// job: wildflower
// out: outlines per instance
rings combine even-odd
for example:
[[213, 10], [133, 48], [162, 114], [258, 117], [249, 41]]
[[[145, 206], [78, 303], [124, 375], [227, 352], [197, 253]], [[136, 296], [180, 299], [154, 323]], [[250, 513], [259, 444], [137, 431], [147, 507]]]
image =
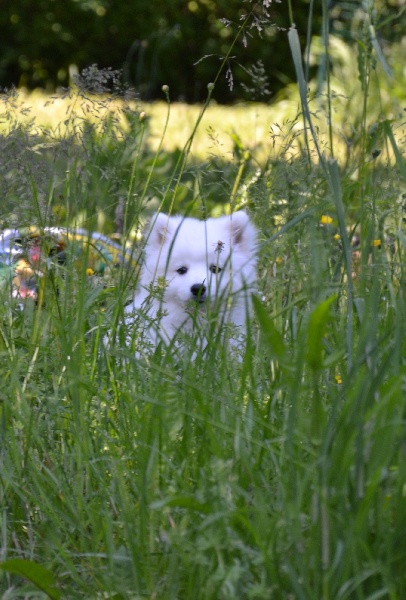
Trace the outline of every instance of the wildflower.
[[375, 239], [371, 241], [371, 246], [373, 247], [377, 247], [379, 250], [381, 247], [381, 240], [379, 239]]
[[341, 385], [342, 383], [342, 379], [340, 375], [338, 374], [336, 375], [335, 376], [335, 380], [337, 384]]
[[320, 223], [323, 225], [331, 225], [333, 221], [333, 218], [328, 215], [322, 215], [320, 219]]
[[214, 244], [216, 247], [215, 252], [219, 253], [223, 251], [225, 244], [225, 243], [220, 240], [216, 243], [218, 244]]
[[214, 90], [215, 84], [211, 82], [212, 83], [208, 83], [207, 88], [209, 92], [212, 92]]
[[93, 269], [89, 267], [89, 268], [86, 269], [86, 275], [91, 276], [95, 274], [93, 273], [95, 273]]

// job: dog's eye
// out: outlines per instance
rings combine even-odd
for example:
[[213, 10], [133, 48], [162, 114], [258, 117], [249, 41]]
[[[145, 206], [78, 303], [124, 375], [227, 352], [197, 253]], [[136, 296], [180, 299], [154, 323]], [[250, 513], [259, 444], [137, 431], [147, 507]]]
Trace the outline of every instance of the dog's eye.
[[177, 273], [181, 275], [182, 275], [186, 274], [188, 270], [187, 267], [186, 267], [183, 266], [178, 269], [177, 268]]
[[213, 273], [218, 273], [222, 270], [220, 266], [214, 264], [210, 266], [210, 271]]

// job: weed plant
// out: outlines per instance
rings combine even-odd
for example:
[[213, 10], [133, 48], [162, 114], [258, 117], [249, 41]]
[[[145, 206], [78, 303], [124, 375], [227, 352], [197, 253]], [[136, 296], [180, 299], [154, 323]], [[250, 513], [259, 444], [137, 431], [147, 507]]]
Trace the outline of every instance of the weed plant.
[[[120, 319], [138, 277], [122, 268], [113, 276], [115, 287], [90, 286], [85, 264], [78, 269], [68, 261], [62, 273], [51, 269], [41, 282], [43, 303], [14, 300], [6, 284], [1, 287], [0, 318], [1, 444], [0, 448], [1, 598], [227, 599], [336, 600], [402, 600], [406, 595], [405, 341], [406, 337], [404, 198], [406, 184], [404, 124], [383, 113], [378, 123], [369, 117], [369, 83], [382, 68], [370, 28], [364, 27], [359, 46], [361, 90], [355, 124], [349, 111], [345, 123], [335, 120], [335, 90], [324, 84], [322, 104], [310, 95], [296, 30], [292, 28], [288, 37], [297, 73], [301, 101], [298, 114], [272, 124], [268, 158], [260, 163], [236, 143], [235, 160], [194, 164], [189, 155], [199, 120], [182, 152], [150, 151], [147, 119], [130, 100], [114, 118], [106, 106], [117, 101], [116, 74], [90, 69], [72, 93], [74, 108], [67, 116], [62, 132], [38, 130], [34, 119], [24, 126], [13, 117], [14, 91], [7, 96], [8, 133], [2, 136], [1, 188], [3, 224], [82, 225], [90, 229], [121, 230], [124, 243], [134, 243], [145, 216], [158, 209], [205, 215], [246, 205], [260, 231], [258, 293], [241, 362], [231, 357], [214, 326], [206, 349], [198, 350], [194, 339], [184, 339], [183, 349], [162, 346], [136, 356]], [[345, 158], [336, 154], [335, 139], [354, 130]], [[115, 330], [117, 342], [106, 348], [102, 337]], [[326, 33], [324, 48], [325, 65], [332, 61]], [[213, 190], [220, 191], [220, 203], [213, 202]], [[320, 117], [327, 114], [325, 137]]]

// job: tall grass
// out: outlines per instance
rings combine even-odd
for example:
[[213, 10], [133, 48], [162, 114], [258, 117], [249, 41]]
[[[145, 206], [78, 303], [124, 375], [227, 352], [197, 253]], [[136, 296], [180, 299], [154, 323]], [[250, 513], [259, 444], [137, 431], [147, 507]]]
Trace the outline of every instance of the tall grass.
[[[0, 589], [2, 598], [125, 598], [341, 600], [386, 598], [400, 600], [406, 596], [405, 413], [405, 342], [404, 259], [406, 240], [403, 227], [406, 178], [402, 156], [406, 144], [401, 124], [383, 111], [380, 121], [369, 104], [369, 78], [381, 71], [366, 37], [361, 45], [362, 84], [358, 99], [362, 114], [348, 112], [341, 122], [334, 111], [345, 100], [334, 95], [334, 56], [325, 56], [332, 69], [327, 101], [310, 95], [298, 39], [293, 29], [289, 35], [300, 86], [300, 111], [272, 124], [267, 159], [257, 160], [236, 137], [234, 161], [192, 162], [189, 150], [197, 129], [193, 126], [184, 152], [150, 151], [148, 124], [140, 109], [125, 105], [119, 120], [109, 114], [91, 126], [80, 111], [89, 107], [78, 99], [61, 132], [35, 131], [35, 121], [25, 127], [15, 118], [1, 144], [9, 150], [8, 165], [3, 160], [3, 224], [79, 224], [110, 231], [122, 221], [124, 240], [136, 241], [146, 214], [159, 207], [200, 214], [246, 206], [260, 230], [258, 294], [243, 361], [232, 360], [214, 328], [206, 351], [197, 350], [193, 339], [185, 340], [184, 350], [163, 346], [140, 358], [128, 347], [121, 319], [124, 304], [132, 294], [136, 274], [122, 269], [103, 278], [116, 287], [90, 284], [85, 265], [69, 259], [64, 269], [50, 267], [41, 282], [43, 302], [36, 306], [11, 298], [8, 285], [1, 286], [0, 331], [1, 468], [0, 506], [1, 512]], [[117, 344], [106, 349], [102, 338], [112, 327], [117, 329]], [[93, 117], [107, 103], [91, 95]], [[325, 137], [319, 117], [326, 107], [330, 120]], [[346, 141], [344, 154], [334, 145], [340, 137]], [[219, 192], [220, 204], [213, 201], [212, 191]]]

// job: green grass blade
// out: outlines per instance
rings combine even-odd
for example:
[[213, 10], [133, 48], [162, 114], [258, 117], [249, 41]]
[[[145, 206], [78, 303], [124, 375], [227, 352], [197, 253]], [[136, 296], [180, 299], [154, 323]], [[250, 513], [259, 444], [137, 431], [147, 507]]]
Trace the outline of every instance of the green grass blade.
[[41, 565], [29, 560], [21, 559], [11, 559], [0, 563], [0, 569], [11, 574], [18, 575], [27, 579], [33, 583], [38, 589], [42, 591], [52, 600], [59, 600], [61, 597], [61, 592], [56, 589], [54, 577], [52, 573]]

